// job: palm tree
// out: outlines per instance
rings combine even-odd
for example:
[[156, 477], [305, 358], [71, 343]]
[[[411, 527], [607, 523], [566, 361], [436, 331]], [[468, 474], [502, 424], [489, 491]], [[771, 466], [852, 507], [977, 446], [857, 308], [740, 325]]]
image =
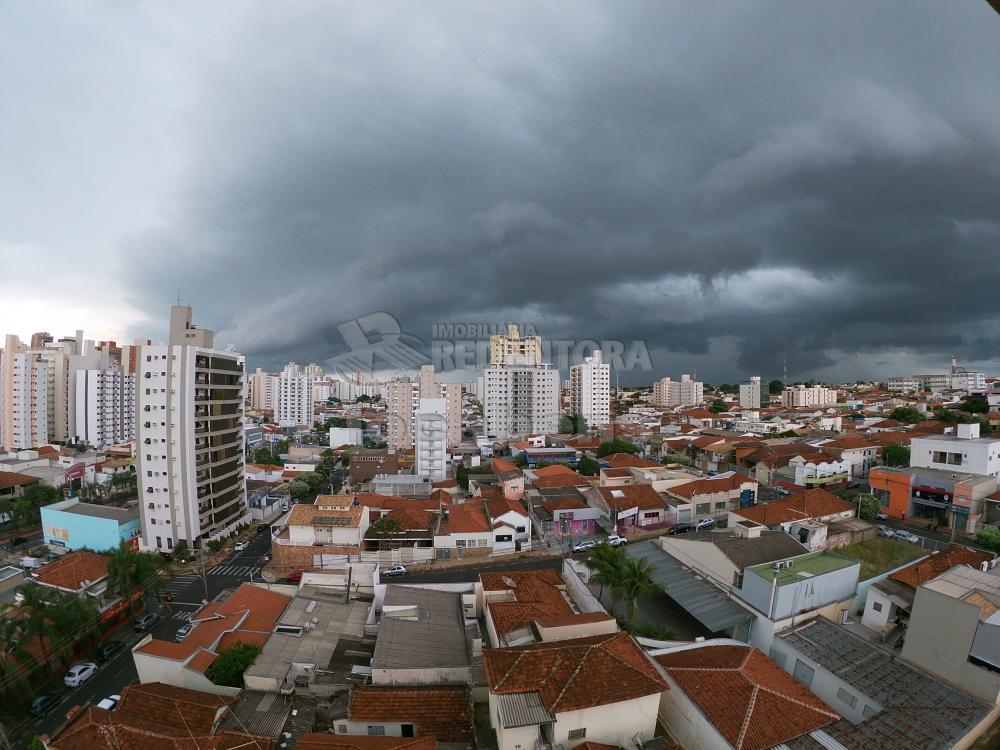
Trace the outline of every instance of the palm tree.
[[400, 522], [396, 519], [391, 519], [386, 517], [382, 517], [372, 524], [371, 527], [380, 540], [380, 548], [384, 547], [385, 541], [388, 536], [399, 531], [401, 527]]
[[21, 616], [21, 633], [25, 641], [35, 638], [38, 642], [44, 663], [51, 672], [52, 666], [49, 650], [54, 644], [58, 651], [64, 655], [68, 653], [68, 642], [52, 618], [54, 609], [51, 601], [53, 593], [36, 584], [25, 584], [18, 587], [17, 591], [23, 596], [18, 610]]
[[652, 579], [652, 574], [656, 567], [641, 559], [627, 558], [619, 573], [618, 593], [627, 606], [628, 612], [626, 623], [626, 631], [630, 628], [638, 607], [639, 598], [648, 594], [663, 590], [662, 586]]
[[17, 613], [18, 608], [16, 604], [11, 603], [0, 609], [0, 693], [14, 699], [26, 695], [29, 685], [28, 677], [34, 658], [23, 648], [20, 618]]
[[110, 552], [108, 563], [108, 590], [123, 597], [129, 597], [137, 590], [141, 591], [144, 599], [151, 592], [157, 595], [163, 584], [159, 573], [164, 563], [163, 558], [156, 552], [137, 552], [122, 543], [119, 547]]
[[100, 623], [100, 614], [90, 599], [76, 594], [61, 592], [55, 600], [52, 615], [53, 624], [60, 633], [75, 633], [75, 641], [88, 641], [90, 645], [94, 644]]
[[600, 584], [599, 600], [603, 599], [605, 586], [609, 587], [613, 592], [619, 581], [619, 573], [625, 560], [625, 556], [621, 549], [610, 545], [606, 541], [602, 541], [590, 551], [584, 563], [592, 572], [591, 580]]

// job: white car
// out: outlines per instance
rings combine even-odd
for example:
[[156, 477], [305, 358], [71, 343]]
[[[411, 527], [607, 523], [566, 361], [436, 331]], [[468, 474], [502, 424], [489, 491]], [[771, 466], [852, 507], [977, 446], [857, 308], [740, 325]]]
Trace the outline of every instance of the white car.
[[588, 551], [596, 546], [598, 542], [591, 540], [587, 540], [578, 543], [573, 546], [572, 551], [575, 553]]
[[406, 574], [406, 568], [402, 565], [397, 564], [390, 567], [383, 571], [382, 574], [384, 576], [401, 576]]
[[615, 547], [626, 545], [628, 542], [627, 538], [617, 535], [610, 535], [606, 541], [610, 546]]
[[117, 695], [112, 695], [102, 700], [96, 704], [96, 707], [107, 710], [113, 710], [118, 704], [120, 702], [121, 696], [116, 694]]
[[711, 529], [715, 527], [715, 522], [714, 518], [710, 517], [702, 517], [697, 520], [695, 526], [695, 530], [699, 531]]
[[896, 532], [891, 528], [883, 525], [879, 525], [875, 527], [877, 536], [887, 538], [892, 538], [896, 536]]
[[96, 663], [86, 662], [73, 665], [66, 674], [64, 678], [65, 685], [72, 688], [77, 687], [91, 678], [97, 672], [97, 667]]
[[895, 530], [894, 535], [895, 538], [914, 544], [920, 544], [920, 537], [913, 533], [905, 530]]
[[240, 552], [245, 550], [249, 547], [248, 542], [244, 541], [241, 541], [236, 543], [234, 548], [236, 552]]

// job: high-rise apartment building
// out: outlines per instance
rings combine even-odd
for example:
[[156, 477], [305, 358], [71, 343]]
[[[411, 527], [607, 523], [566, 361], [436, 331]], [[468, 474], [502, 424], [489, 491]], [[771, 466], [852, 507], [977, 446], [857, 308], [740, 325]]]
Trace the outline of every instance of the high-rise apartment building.
[[503, 365], [515, 360], [520, 364], [528, 363], [538, 365], [542, 364], [542, 341], [540, 336], [531, 336], [521, 337], [518, 325], [510, 324], [506, 335], [493, 335], [490, 339], [490, 366]]
[[74, 426], [75, 440], [100, 448], [104, 446], [135, 441], [135, 417], [136, 413], [135, 390], [136, 376], [131, 373], [124, 373], [119, 367], [114, 366], [103, 369], [87, 369], [75, 371], [75, 405]]
[[0, 357], [0, 445], [7, 451], [33, 448], [48, 442], [48, 425], [49, 409], [48, 405], [50, 372], [49, 363], [31, 352], [15, 335], [6, 335], [4, 348]]
[[310, 363], [303, 368], [304, 375], [316, 379], [322, 379], [325, 375], [324, 371], [321, 366], [315, 363]]
[[244, 435], [243, 356], [233, 352], [214, 349], [214, 333], [191, 324], [191, 307], [179, 306], [171, 308], [169, 344], [141, 347], [136, 382], [137, 471], [140, 484], [140, 509], [143, 546], [153, 549], [171, 549], [180, 539], [196, 549], [204, 542], [230, 532], [247, 520], [244, 459], [245, 441]]
[[266, 372], [258, 367], [255, 372], [248, 377], [249, 400], [251, 409], [258, 410], [274, 411], [276, 407], [276, 394], [278, 390], [279, 377]]
[[786, 408], [797, 408], [836, 405], [838, 393], [835, 389], [829, 389], [822, 386], [808, 386], [801, 384], [783, 389], [782, 396], [782, 406]]
[[748, 382], [740, 384], [740, 397], [739, 402], [741, 408], [750, 409], [757, 409], [761, 408], [761, 378], [758, 376], [752, 376]]
[[415, 473], [419, 476], [429, 477], [432, 482], [445, 479], [447, 475], [447, 421], [449, 406], [447, 399], [441, 397], [419, 398], [414, 427]]
[[570, 409], [573, 414], [582, 415], [590, 428], [600, 428], [606, 426], [610, 421], [610, 366], [602, 361], [602, 352], [596, 349], [591, 356], [585, 358], [584, 362], [570, 367]]
[[443, 413], [445, 430], [444, 449], [452, 448], [462, 442], [462, 385], [457, 383], [438, 383], [433, 365], [424, 365], [421, 369], [419, 379], [397, 378], [386, 384], [385, 400], [387, 411], [387, 442], [390, 449], [398, 451], [413, 449], [416, 445], [415, 432], [422, 399], [443, 399], [445, 406]]
[[517, 364], [517, 357], [508, 359], [509, 364], [489, 366], [484, 372], [484, 432], [488, 439], [502, 440], [521, 435], [557, 432], [559, 419], [559, 372], [546, 364]]
[[653, 404], [660, 406], [693, 406], [704, 402], [704, 382], [693, 380], [689, 374], [683, 374], [680, 381], [675, 381], [668, 377], [662, 378], [654, 383], [653, 390]]
[[314, 378], [305, 374], [297, 363], [289, 362], [278, 377], [275, 398], [275, 420], [280, 427], [294, 427], [300, 425], [312, 425], [314, 412], [313, 391]]

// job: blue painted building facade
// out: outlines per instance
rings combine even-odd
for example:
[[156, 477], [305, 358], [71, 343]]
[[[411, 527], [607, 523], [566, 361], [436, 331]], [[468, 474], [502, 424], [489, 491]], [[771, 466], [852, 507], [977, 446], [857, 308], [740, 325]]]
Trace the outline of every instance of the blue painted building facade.
[[80, 502], [72, 498], [40, 508], [44, 544], [66, 547], [71, 550], [86, 549], [98, 552], [116, 548], [123, 542], [137, 549], [140, 526], [138, 511]]

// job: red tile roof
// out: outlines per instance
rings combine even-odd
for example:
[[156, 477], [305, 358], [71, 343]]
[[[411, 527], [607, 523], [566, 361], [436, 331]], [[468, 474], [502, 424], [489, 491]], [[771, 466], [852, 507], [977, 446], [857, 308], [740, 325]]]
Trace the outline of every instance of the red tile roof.
[[757, 649], [734, 645], [711, 645], [663, 654], [653, 657], [735, 750], [764, 750], [809, 733], [840, 719], [839, 715], [809, 690]]
[[589, 623], [607, 622], [615, 618], [604, 612], [590, 612], [588, 613], [575, 613], [559, 615], [548, 615], [536, 619], [536, 622], [543, 627], [552, 628]]
[[615, 453], [601, 459], [611, 468], [639, 467], [644, 468], [662, 466], [659, 463], [630, 454], [626, 453]]
[[589, 486], [591, 482], [575, 472], [574, 472], [539, 477], [532, 481], [532, 486], [539, 489], [544, 488], [579, 487]]
[[501, 573], [480, 573], [480, 581], [485, 591], [505, 591], [510, 593], [514, 600], [498, 601], [494, 598], [487, 598], [486, 606], [495, 626], [497, 634], [502, 637], [518, 628], [526, 626], [534, 620], [575, 614], [561, 590], [566, 586], [559, 573], [552, 568], [538, 570], [512, 571]]
[[670, 487], [665, 491], [669, 494], [689, 499], [696, 496], [721, 492], [739, 491], [743, 483], [747, 483], [755, 481], [751, 477], [734, 471], [730, 476], [721, 476], [699, 479], [683, 484]]
[[297, 741], [296, 746], [298, 750], [436, 750], [437, 742], [433, 735], [406, 738], [400, 737], [357, 735], [340, 735], [325, 733], [308, 733], [301, 736]]
[[486, 532], [492, 529], [482, 508], [469, 503], [451, 505], [447, 515], [447, 526], [449, 533], [469, 533]]
[[793, 521], [822, 517], [853, 510], [857, 506], [823, 489], [815, 488], [783, 499], [746, 508], [730, 511], [750, 521], [768, 526], [772, 526]]
[[385, 511], [398, 509], [411, 508], [427, 511], [437, 510], [440, 506], [439, 500], [432, 498], [409, 498], [392, 495], [384, 495], [377, 493], [359, 493], [354, 496], [356, 501], [361, 505]]
[[472, 702], [468, 688], [464, 686], [403, 687], [399, 686], [370, 686], [354, 688], [351, 693], [347, 718], [352, 722], [385, 723], [413, 723], [416, 737], [435, 736], [439, 742], [474, 742], [472, 724]]
[[982, 563], [994, 559], [994, 554], [959, 545], [952, 545], [943, 550], [933, 553], [927, 557], [891, 574], [889, 578], [915, 588], [958, 565], [966, 565], [978, 568]]
[[431, 512], [417, 508], [406, 507], [393, 510], [384, 517], [388, 520], [394, 520], [399, 523], [399, 527], [398, 531], [402, 532], [420, 530], [429, 530], [431, 523]]
[[660, 693], [668, 688], [655, 667], [627, 633], [618, 633], [484, 651], [483, 660], [490, 691], [495, 694], [537, 692], [544, 706], [553, 714], [618, 703]]
[[40, 481], [38, 477], [28, 475], [15, 472], [0, 471], [0, 490], [5, 490], [12, 487], [23, 486], [36, 483]]
[[602, 487], [598, 488], [610, 508], [616, 507], [620, 510], [636, 507], [640, 509], [666, 509], [666, 501], [655, 491], [651, 485], [627, 485], [618, 487]]
[[495, 519], [509, 512], [515, 513], [526, 518], [528, 517], [527, 511], [521, 503], [505, 498], [486, 501], [486, 509], [490, 518]]
[[514, 471], [519, 472], [521, 471], [517, 464], [509, 460], [498, 458], [492, 458], [492, 470], [497, 473], [508, 471]]
[[437, 489], [450, 489], [459, 487], [459, 482], [455, 479], [447, 479], [432, 483], [432, 488]]
[[876, 445], [867, 440], [856, 437], [847, 436], [832, 440], [819, 446], [821, 450], [829, 448], [843, 450], [868, 449], [877, 447]]
[[601, 474], [603, 477], [622, 478], [627, 478], [632, 476], [631, 471], [627, 468], [601, 468]]
[[78, 550], [67, 554], [34, 570], [32, 576], [39, 584], [71, 590], [80, 590], [86, 581], [93, 583], [106, 577], [108, 570], [108, 560], [106, 556], [83, 550]]
[[564, 464], [557, 463], [547, 466], [531, 470], [536, 477], [549, 477], [564, 474], [576, 477], [579, 476], [572, 468]]

